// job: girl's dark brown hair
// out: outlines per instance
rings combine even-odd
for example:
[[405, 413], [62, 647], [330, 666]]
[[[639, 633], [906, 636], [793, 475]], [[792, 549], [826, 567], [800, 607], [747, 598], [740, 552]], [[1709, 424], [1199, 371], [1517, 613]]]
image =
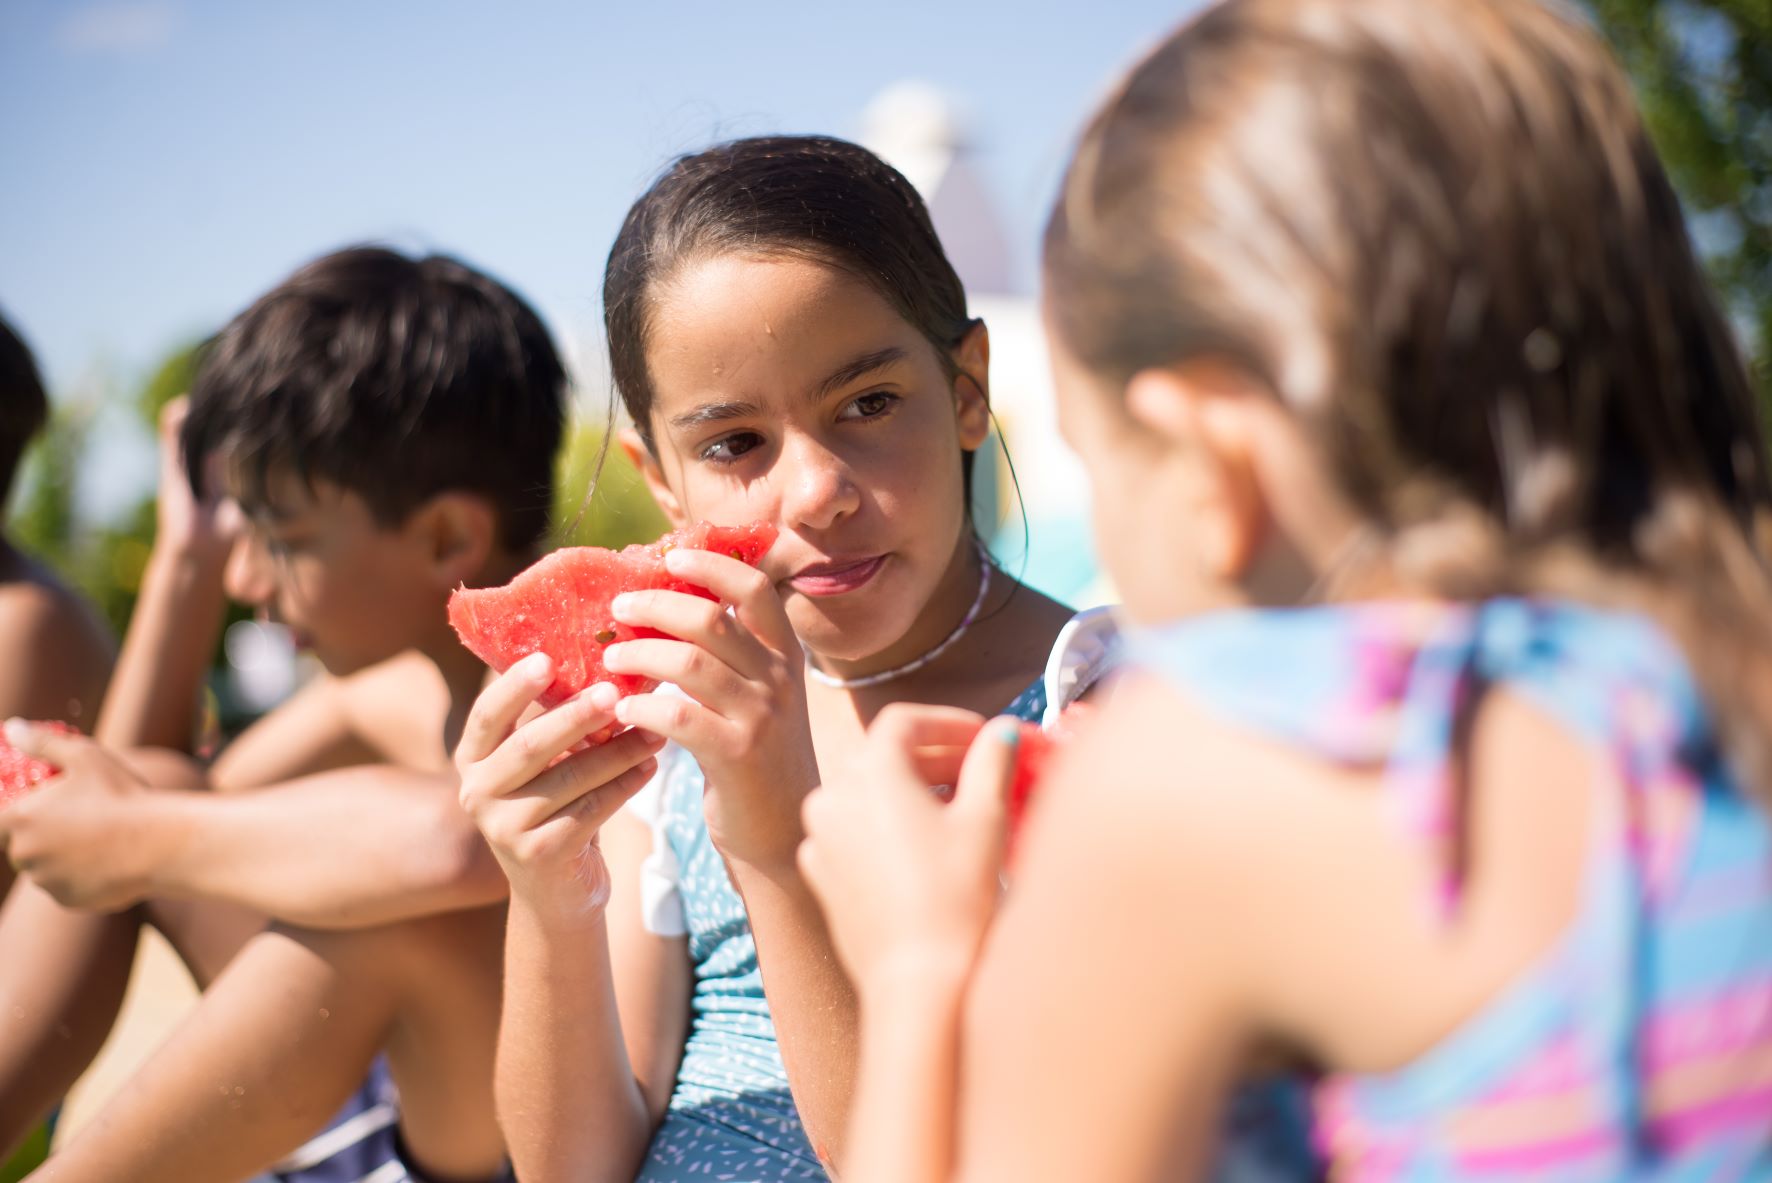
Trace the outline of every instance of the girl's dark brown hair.
[[[953, 376], [952, 353], [972, 327], [963, 286], [940, 244], [921, 196], [902, 175], [868, 150], [839, 139], [815, 136], [768, 136], [734, 140], [676, 160], [631, 207], [609, 256], [604, 285], [604, 312], [613, 379], [627, 410], [649, 448], [652, 444], [650, 413], [654, 392], [645, 359], [655, 292], [688, 263], [724, 254], [799, 255], [842, 269], [869, 284], [927, 339]], [[971, 453], [964, 458], [970, 488]]]
[[1372, 537], [1359, 572], [1456, 598], [1534, 591], [1637, 607], [1655, 614], [1683, 645], [1753, 780], [1768, 785], [1767, 723], [1772, 721], [1772, 602], [1760, 539], [1772, 494], [1757, 407], [1744, 366], [1689, 244], [1679, 205], [1641, 122], [1626, 78], [1590, 28], [1568, 15], [1529, 0], [1225, 0], [1176, 33], [1132, 72], [1084, 134], [1047, 230], [1045, 262], [1054, 318], [1066, 347], [1114, 389], [1137, 371], [1208, 353], [1231, 357], [1258, 375], [1310, 431]]

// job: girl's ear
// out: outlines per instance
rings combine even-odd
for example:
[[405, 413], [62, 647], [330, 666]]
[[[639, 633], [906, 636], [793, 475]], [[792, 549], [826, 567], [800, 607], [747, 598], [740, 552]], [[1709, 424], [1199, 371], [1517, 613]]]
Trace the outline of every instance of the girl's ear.
[[401, 531], [418, 544], [420, 557], [432, 571], [438, 585], [449, 588], [475, 583], [488, 566], [498, 542], [498, 516], [494, 507], [485, 497], [468, 492], [450, 491], [432, 496], [409, 515]]
[[975, 451], [985, 443], [991, 427], [989, 395], [989, 336], [983, 320], [976, 320], [953, 352], [952, 359], [958, 371], [954, 383], [957, 419], [962, 447], [968, 451]]
[[672, 490], [656, 458], [637, 430], [628, 427], [618, 434], [618, 443], [631, 464], [639, 471], [655, 501], [674, 529], [681, 529], [690, 524], [681, 502]]
[[1179, 467], [1195, 552], [1209, 577], [1228, 583], [1239, 581], [1250, 571], [1269, 529], [1269, 510], [1258, 476], [1254, 444], [1260, 413], [1266, 405], [1264, 392], [1234, 365], [1211, 358], [1147, 370], [1135, 374], [1126, 387], [1125, 405], [1133, 421], [1169, 455], [1165, 462]]

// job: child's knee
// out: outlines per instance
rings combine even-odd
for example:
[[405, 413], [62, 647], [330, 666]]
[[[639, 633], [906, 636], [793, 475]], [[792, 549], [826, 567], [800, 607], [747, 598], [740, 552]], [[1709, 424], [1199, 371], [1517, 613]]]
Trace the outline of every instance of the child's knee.
[[169, 749], [153, 747], [130, 748], [117, 754], [119, 759], [138, 777], [153, 787], [188, 789], [209, 787], [207, 768], [189, 755]]

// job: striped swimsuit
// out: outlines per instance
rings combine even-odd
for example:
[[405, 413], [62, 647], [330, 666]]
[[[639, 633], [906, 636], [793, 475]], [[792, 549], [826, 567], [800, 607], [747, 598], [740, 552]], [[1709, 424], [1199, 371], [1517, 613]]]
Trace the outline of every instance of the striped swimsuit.
[[1133, 659], [1185, 691], [1207, 711], [1348, 766], [1382, 767], [1384, 790], [1405, 840], [1425, 845], [1441, 870], [1440, 892], [1426, 903], [1441, 915], [1458, 903], [1454, 734], [1485, 687], [1504, 687], [1589, 745], [1605, 769], [1577, 918], [1548, 952], [1444, 1040], [1405, 1067], [1378, 1075], [1331, 1074], [1314, 1085], [1310, 1102], [1317, 1150], [1334, 1177], [1369, 1180], [1699, 1180], [1772, 1179], [1772, 827], [1724, 762], [1710, 719], [1678, 651], [1643, 619], [1556, 602], [1497, 600], [1474, 606], [1375, 604], [1217, 614], [1146, 634], [1132, 646]]

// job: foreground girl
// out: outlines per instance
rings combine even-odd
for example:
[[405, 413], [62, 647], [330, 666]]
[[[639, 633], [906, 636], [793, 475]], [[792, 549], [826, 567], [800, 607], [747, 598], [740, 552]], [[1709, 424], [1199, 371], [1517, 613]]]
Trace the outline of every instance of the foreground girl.
[[[795, 862], [801, 802], [834, 754], [854, 745], [880, 708], [903, 698], [1037, 718], [1044, 700], [1039, 676], [1068, 611], [992, 567], [973, 534], [967, 495], [971, 455], [988, 436], [988, 342], [912, 188], [864, 149], [825, 138], [741, 140], [677, 162], [632, 209], [610, 256], [604, 303], [615, 379], [637, 429], [627, 446], [672, 521], [772, 522], [781, 532], [760, 573], [728, 557], [686, 550], [670, 555], [671, 571], [717, 593], [719, 605], [677, 593], [641, 593], [616, 606], [620, 619], [682, 637], [610, 646], [609, 669], [654, 676], [681, 688], [611, 703], [606, 685], [518, 727], [517, 718], [551, 679], [545, 657], [518, 664], [490, 685], [476, 705], [457, 753], [464, 798], [512, 881], [496, 1094], [520, 1176], [582, 1179], [816, 1179], [838, 1154], [856, 1042], [854, 1000]], [[662, 749], [644, 812], [616, 810], [653, 768], [623, 772], [640, 744]], [[557, 754], [611, 721], [638, 729], [544, 771]]]
[[1017, 854], [1017, 876], [996, 920], [996, 806], [1009, 751], [995, 724], [969, 753], [951, 808], [929, 801], [930, 747], [970, 741], [981, 721], [930, 709], [883, 714], [851, 772], [811, 798], [802, 864], [827, 905], [865, 1017], [863, 1075], [845, 1180], [1150, 1179], [1195, 1165], [1236, 1064], [1255, 1052], [1308, 1062], [1319, 1148], [1336, 1173], [1358, 1178], [1765, 1178], [1772, 1175], [1772, 841], [1767, 821], [1772, 605], [1759, 533], [1772, 497], [1754, 400], [1621, 73], [1585, 26], [1527, 0], [1228, 0], [1180, 31], [1135, 70], [1084, 135], [1047, 233], [1046, 284], [1064, 430], [1092, 472], [1103, 554], [1142, 630], [1129, 645], [1142, 666], [1058, 768]]

